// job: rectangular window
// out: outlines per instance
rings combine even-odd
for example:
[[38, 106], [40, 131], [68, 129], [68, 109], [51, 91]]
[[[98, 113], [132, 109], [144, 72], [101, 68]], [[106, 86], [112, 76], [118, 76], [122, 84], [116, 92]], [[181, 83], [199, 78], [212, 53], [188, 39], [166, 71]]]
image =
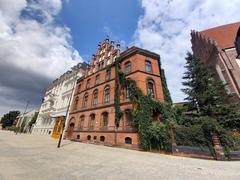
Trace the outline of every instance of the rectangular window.
[[81, 117], [80, 124], [80, 129], [83, 129], [84, 125], [84, 117]]
[[99, 84], [100, 82], [100, 75], [97, 75], [96, 78], [95, 85]]
[[86, 89], [88, 89], [90, 88], [90, 79], [87, 80]]
[[106, 80], [110, 80], [111, 76], [111, 70], [110, 69], [106, 71]]
[[131, 73], [132, 69], [130, 60], [129, 62], [125, 63], [125, 73], [127, 74]]
[[152, 65], [150, 61], [146, 60], [145, 63], [145, 68], [146, 72], [147, 72], [151, 73], [152, 71]]
[[98, 66], [98, 70], [101, 70], [102, 69], [104, 65], [104, 61], [100, 62], [99, 62]]
[[107, 103], [110, 101], [110, 89], [108, 86], [106, 89], [105, 87], [104, 94], [105, 92], [104, 98], [104, 102]]

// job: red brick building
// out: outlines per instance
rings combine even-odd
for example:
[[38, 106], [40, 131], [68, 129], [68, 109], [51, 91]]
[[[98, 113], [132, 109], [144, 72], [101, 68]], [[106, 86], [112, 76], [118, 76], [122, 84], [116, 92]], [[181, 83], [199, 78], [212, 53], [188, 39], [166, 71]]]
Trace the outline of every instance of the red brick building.
[[240, 55], [239, 57], [240, 51], [240, 22], [230, 24], [217, 27], [206, 30], [200, 32], [194, 31], [191, 32], [191, 36], [192, 48], [194, 55], [198, 58], [211, 69], [216, 73], [216, 79], [221, 80], [226, 84], [226, 89], [228, 93], [234, 95], [230, 102], [240, 102]]
[[110, 43], [108, 37], [103, 43], [98, 45], [97, 53], [93, 55], [92, 62], [85, 76], [78, 80], [70, 110], [67, 128], [65, 134], [66, 139], [79, 140], [79, 141], [114, 146], [118, 146], [137, 149], [139, 146], [139, 140], [137, 131], [132, 127], [131, 122], [132, 116], [130, 112], [133, 106], [128, 97], [128, 92], [126, 89], [120, 93], [120, 105], [121, 109], [124, 113], [122, 117], [118, 129], [115, 125], [115, 109], [114, 105], [115, 85], [115, 66], [108, 66], [113, 63], [114, 63], [116, 56], [121, 58], [120, 64], [123, 71], [126, 75], [136, 81], [137, 84], [144, 94], [151, 94], [152, 97], [160, 101], [164, 101], [162, 85], [160, 74], [160, 55], [135, 47], [131, 47], [120, 54], [120, 44], [115, 48], [113, 40]]

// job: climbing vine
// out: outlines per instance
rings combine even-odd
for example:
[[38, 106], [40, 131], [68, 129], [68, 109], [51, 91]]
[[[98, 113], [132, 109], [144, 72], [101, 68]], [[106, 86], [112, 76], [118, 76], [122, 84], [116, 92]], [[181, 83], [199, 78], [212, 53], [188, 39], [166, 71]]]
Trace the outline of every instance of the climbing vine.
[[168, 104], [172, 104], [172, 101], [169, 90], [167, 86], [167, 82], [166, 81], [164, 69], [160, 69], [160, 74], [163, 90], [164, 98], [165, 102], [170, 103]]

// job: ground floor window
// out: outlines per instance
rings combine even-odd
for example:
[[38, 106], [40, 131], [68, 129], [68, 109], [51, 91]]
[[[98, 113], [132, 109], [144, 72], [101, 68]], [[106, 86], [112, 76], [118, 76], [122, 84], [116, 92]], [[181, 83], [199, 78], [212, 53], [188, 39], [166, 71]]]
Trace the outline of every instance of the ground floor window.
[[87, 137], [87, 140], [91, 140], [91, 136], [89, 134]]
[[100, 136], [100, 141], [103, 142], [105, 141], [105, 137], [104, 136]]
[[125, 140], [125, 144], [132, 144], [132, 139], [130, 137], [126, 137]]
[[80, 139], [80, 135], [77, 135], [77, 139]]

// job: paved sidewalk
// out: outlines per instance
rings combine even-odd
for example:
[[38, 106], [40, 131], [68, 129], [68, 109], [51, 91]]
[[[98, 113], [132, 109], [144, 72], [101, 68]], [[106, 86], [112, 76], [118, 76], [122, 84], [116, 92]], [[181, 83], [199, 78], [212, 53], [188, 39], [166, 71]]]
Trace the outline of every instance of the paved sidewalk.
[[56, 140], [52, 140], [50, 137], [44, 136], [29, 135], [23, 134], [16, 135], [12, 132], [0, 131], [0, 180], [13, 180], [17, 179], [32, 180], [44, 179], [48, 180], [73, 180], [71, 179], [86, 180], [97, 179], [101, 180], [105, 179], [110, 180], [129, 180], [139, 180], [144, 179], [148, 180], [157, 179], [161, 179], [202, 180], [208, 179], [227, 180], [240, 180], [240, 162], [224, 162], [196, 159], [177, 157], [152, 153], [116, 148], [66, 141], [64, 141], [63, 146], [58, 149]]

